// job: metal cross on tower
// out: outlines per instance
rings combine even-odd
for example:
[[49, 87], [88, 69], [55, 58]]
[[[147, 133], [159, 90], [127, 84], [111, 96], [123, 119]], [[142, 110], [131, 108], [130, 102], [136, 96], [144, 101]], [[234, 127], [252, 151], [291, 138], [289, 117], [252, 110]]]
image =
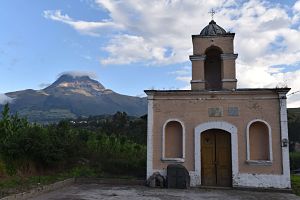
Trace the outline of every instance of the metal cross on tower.
[[213, 21], [213, 18], [216, 13], [217, 12], [213, 9], [210, 10], [212, 11], [209, 12], [211, 15]]

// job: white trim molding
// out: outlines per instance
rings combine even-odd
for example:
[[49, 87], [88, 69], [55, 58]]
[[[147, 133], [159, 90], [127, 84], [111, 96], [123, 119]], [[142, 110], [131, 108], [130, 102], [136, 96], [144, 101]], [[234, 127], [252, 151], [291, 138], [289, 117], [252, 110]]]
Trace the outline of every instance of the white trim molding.
[[[175, 118], [171, 118], [166, 121], [163, 126], [162, 143], [162, 156], [161, 160], [164, 161], [171, 161], [183, 163], [185, 159], [185, 128], [184, 123], [180, 120]], [[182, 130], [182, 158], [167, 158], [165, 155], [165, 129], [168, 123], [174, 121], [180, 123]]]
[[195, 137], [194, 136], [195, 142], [195, 154], [194, 152], [195, 158], [195, 173], [193, 173], [194, 178], [193, 179], [192, 178], [193, 182], [191, 180], [191, 186], [194, 186], [201, 185], [201, 136], [202, 132], [203, 132], [210, 129], [220, 129], [226, 131], [231, 134], [231, 143], [232, 165], [232, 181], [233, 185], [236, 181], [234, 180], [237, 179], [239, 170], [238, 155], [238, 146], [237, 129], [234, 125], [224, 121], [213, 121], [209, 122], [203, 123], [197, 126], [194, 131]]
[[[287, 111], [286, 104], [287, 106], [286, 99], [286, 92], [279, 92], [278, 95], [279, 95], [280, 117], [281, 138], [281, 141], [286, 140], [288, 140], [288, 128]], [[290, 168], [289, 151], [289, 147], [287, 142], [287, 146], [283, 147], [284, 146], [281, 147], [282, 151], [282, 161], [283, 171], [283, 175], [286, 181], [284, 183], [286, 184], [287, 188], [291, 188], [290, 175]]]
[[147, 180], [153, 173], [153, 95], [148, 95], [148, 108], [147, 125], [147, 173]]
[[222, 60], [233, 60], [237, 59], [238, 55], [238, 54], [225, 53], [220, 55]]
[[[268, 165], [272, 164], [273, 160], [272, 143], [272, 133], [271, 126], [265, 121], [261, 119], [255, 119], [251, 121], [247, 124], [246, 133], [247, 156], [246, 158], [247, 158], [246, 162], [251, 165]], [[260, 122], [266, 125], [268, 129], [268, 133], [269, 153], [269, 160], [251, 160], [250, 149], [251, 148], [250, 145], [250, 126], [256, 122]]]
[[222, 82], [237, 82], [237, 79], [222, 79]]
[[191, 80], [190, 83], [205, 83], [207, 81], [203, 80]]
[[204, 61], [206, 59], [206, 55], [190, 55], [189, 57], [191, 61]]

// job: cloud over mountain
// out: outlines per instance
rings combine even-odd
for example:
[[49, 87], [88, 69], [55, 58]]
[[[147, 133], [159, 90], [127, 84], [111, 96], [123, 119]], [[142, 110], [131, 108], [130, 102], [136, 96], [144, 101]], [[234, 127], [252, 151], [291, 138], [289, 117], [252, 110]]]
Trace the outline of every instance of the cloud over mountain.
[[2, 105], [8, 103], [12, 103], [14, 99], [9, 97], [8, 96], [4, 94], [0, 94], [0, 104]]
[[58, 73], [58, 77], [61, 77], [63, 75], [69, 75], [73, 77], [73, 78], [85, 76], [88, 76], [89, 78], [96, 79], [98, 78], [97, 74], [95, 72], [83, 71], [67, 71], [63, 72], [59, 74]]

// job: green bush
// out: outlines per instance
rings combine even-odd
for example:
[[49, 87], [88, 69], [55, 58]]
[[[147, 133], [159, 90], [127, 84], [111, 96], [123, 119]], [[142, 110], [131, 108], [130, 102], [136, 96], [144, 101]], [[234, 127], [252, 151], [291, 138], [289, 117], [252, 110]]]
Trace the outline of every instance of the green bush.
[[[95, 176], [94, 172], [101, 173], [103, 172], [114, 175], [123, 175], [144, 176], [146, 169], [146, 145], [138, 144], [131, 140], [132, 135], [126, 136], [115, 133], [120, 131], [129, 127], [126, 113], [117, 113], [113, 120], [117, 122], [116, 127], [110, 127], [114, 134], [107, 134], [109, 127], [104, 132], [99, 129], [93, 131], [86, 129], [72, 127], [69, 122], [63, 121], [58, 124], [43, 126], [35, 124], [29, 124], [26, 119], [19, 118], [18, 115], [10, 115], [8, 105], [6, 105], [2, 113], [2, 117], [0, 120], [0, 153], [3, 163], [0, 162], [0, 172], [5, 165], [5, 172], [11, 175], [19, 174], [24, 175], [33, 175], [37, 172], [65, 170], [80, 166], [73, 171], [75, 176]], [[135, 127], [143, 127], [145, 122], [141, 123], [141, 118], [139, 123], [143, 124]], [[138, 129], [136, 129], [134, 134], [138, 134]]]
[[97, 166], [101, 166], [104, 172], [116, 175], [133, 175], [141, 177], [145, 175], [146, 167], [146, 147], [142, 145], [137, 144], [123, 137], [107, 136], [102, 134], [97, 136], [95, 135], [90, 137], [88, 144], [90, 155], [92, 155], [91, 163]]
[[96, 175], [95, 171], [91, 168], [87, 166], [78, 166], [80, 167], [75, 167], [71, 172], [72, 176], [75, 177], [95, 177]]
[[290, 152], [290, 166], [291, 170], [299, 169], [300, 167], [300, 152]]
[[4, 162], [0, 159], [0, 178], [7, 175], [6, 174], [5, 166]]

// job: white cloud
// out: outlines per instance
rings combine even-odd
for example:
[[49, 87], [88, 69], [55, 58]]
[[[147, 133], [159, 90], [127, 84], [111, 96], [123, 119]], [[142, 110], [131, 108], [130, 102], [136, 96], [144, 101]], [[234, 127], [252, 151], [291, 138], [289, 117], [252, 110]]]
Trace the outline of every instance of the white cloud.
[[186, 65], [175, 71], [170, 72], [169, 74], [171, 75], [175, 75], [176, 79], [175, 77], [176, 80], [184, 83], [185, 85], [184, 87], [178, 88], [177, 89], [183, 90], [187, 90], [191, 89], [190, 82], [192, 77], [191, 76], [191, 66], [188, 66]]
[[[104, 48], [104, 50], [110, 53], [110, 57], [102, 60], [101, 61], [102, 64], [128, 64], [134, 62], [150, 62], [154, 61], [161, 62], [165, 59], [163, 55], [166, 50], [163, 48], [155, 46], [145, 42], [144, 37], [135, 36], [124, 34], [126, 35], [119, 35], [114, 37], [110, 42], [107, 47]], [[139, 49], [139, 52], [136, 52], [136, 49]]]
[[12, 103], [14, 99], [4, 94], [0, 94], [0, 104], [4, 105], [4, 104], [8, 103]]
[[175, 80], [183, 81], [184, 82], [188, 82], [189, 83], [191, 79], [191, 76], [179, 76], [175, 78], [177, 79]]
[[293, 21], [294, 23], [298, 23], [299, 26], [300, 14], [300, 0], [299, 0], [297, 1], [296, 1], [293, 7], [293, 14], [294, 12]]
[[82, 58], [89, 61], [93, 60], [93, 58], [91, 56], [87, 55], [81, 55]]
[[63, 75], [69, 75], [75, 78], [78, 77], [87, 76], [93, 79], [97, 79], [98, 77], [96, 73], [95, 72], [83, 71], [66, 71], [61, 73], [57, 76], [59, 77]]
[[[160, 64], [166, 64], [183, 63], [188, 61], [188, 55], [192, 54], [191, 34], [198, 34], [204, 26], [206, 26], [210, 19], [208, 12], [212, 7], [218, 11], [215, 17], [217, 23], [229, 31], [236, 33], [235, 40], [235, 51], [240, 54], [237, 63], [238, 87], [274, 87], [284, 82], [295, 91], [300, 89], [300, 74], [298, 69], [300, 61], [300, 46], [298, 42], [300, 38], [300, 0], [296, 1], [291, 8], [270, 1], [260, 0], [248, 0], [244, 1], [232, 0], [215, 0], [211, 1], [199, 0], [168, 0], [164, 1], [158, 0], [149, 1], [135, 0], [122, 1], [102, 0], [95, 0], [95, 4], [107, 11], [109, 18], [98, 22], [92, 22], [74, 19], [58, 10], [43, 12], [46, 18], [61, 22], [69, 25], [81, 33], [96, 36], [100, 36], [109, 30], [111, 37], [103, 49], [109, 55], [101, 60], [101, 64], [126, 64], [144, 62], [151, 65]], [[177, 74], [176, 80], [189, 82], [188, 74]], [[289, 106], [300, 101], [300, 95], [290, 96]]]
[[299, 0], [297, 1], [296, 1], [293, 7], [294, 11], [296, 11], [300, 12], [300, 0]]
[[110, 21], [106, 20], [105, 20], [98, 22], [91, 22], [79, 20], [75, 20], [68, 16], [67, 14], [63, 15], [60, 10], [47, 10], [45, 11], [44, 12], [44, 17], [52, 20], [61, 22], [69, 25], [79, 32], [83, 34], [85, 34], [93, 36], [100, 36], [100, 33], [104, 31], [110, 31], [113, 29], [120, 29], [123, 27], [122, 26]]
[[172, 72], [170, 72], [170, 74], [174, 74], [180, 76], [188, 75], [191, 74], [191, 70], [192, 70], [191, 66], [184, 66], [180, 69]]
[[[109, 56], [101, 60], [102, 64], [125, 64], [137, 62], [150, 62], [151, 64], [162, 63], [169, 64], [187, 61], [192, 48], [190, 35], [199, 33], [209, 20], [209, 16], [207, 11], [213, 7], [218, 9], [216, 16], [218, 23], [227, 29], [236, 32], [236, 49], [240, 54], [240, 58], [243, 62], [254, 64], [258, 58], [269, 53], [270, 45], [275, 45], [280, 44], [285, 52], [291, 49], [299, 50], [299, 47], [293, 42], [299, 38], [299, 30], [290, 28], [293, 22], [292, 17], [289, 17], [286, 8], [260, 0], [251, 0], [243, 2], [231, 0], [216, 0], [207, 2], [202, 0], [190, 0], [182, 1], [178, 0], [168, 1], [141, 1], [131, 0], [125, 1], [95, 0], [95, 3], [106, 10], [111, 18], [98, 22], [91, 22], [79, 20], [75, 20], [59, 10], [51, 11], [43, 11], [46, 18], [62, 22], [70, 25], [75, 29], [83, 34], [96, 35], [100, 35], [106, 28], [112, 30], [117, 29], [119, 31], [117, 35], [112, 34], [111, 39], [103, 49], [109, 53]], [[299, 1], [295, 3], [294, 10], [298, 9]], [[282, 41], [276, 41], [277, 37], [282, 37]]]
[[43, 88], [45, 88], [51, 85], [50, 83], [42, 83], [38, 85], [38, 87]]

